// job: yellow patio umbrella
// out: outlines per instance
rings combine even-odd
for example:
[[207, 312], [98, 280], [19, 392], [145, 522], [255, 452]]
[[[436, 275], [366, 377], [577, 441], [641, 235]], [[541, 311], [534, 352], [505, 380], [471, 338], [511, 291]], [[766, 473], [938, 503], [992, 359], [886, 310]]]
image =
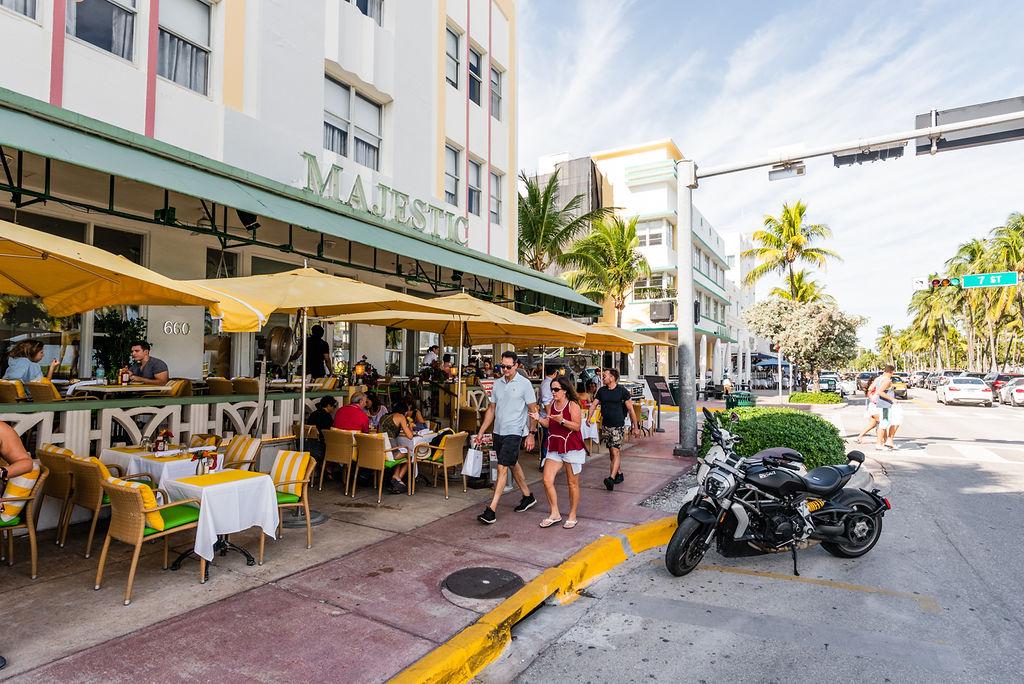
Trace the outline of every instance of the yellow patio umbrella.
[[620, 328], [611, 324], [597, 323], [587, 328], [597, 331], [610, 333], [631, 340], [635, 345], [644, 346], [663, 346], [670, 347], [675, 346], [673, 343], [662, 340], [637, 332]]
[[222, 330], [226, 332], [258, 332], [272, 313], [297, 313], [301, 310], [314, 317], [322, 317], [394, 310], [450, 313], [454, 312], [469, 313], [449, 304], [434, 304], [439, 300], [428, 300], [343, 277], [326, 274], [311, 268], [302, 268], [281, 273], [229, 278], [187, 281], [191, 285], [210, 293], [219, 300], [219, 310]]
[[551, 327], [576, 332], [585, 335], [585, 341], [582, 347], [586, 349], [626, 353], [632, 353], [634, 345], [633, 341], [618, 331], [614, 332], [591, 325], [585, 325], [572, 320], [547, 311], [540, 311], [529, 315], [529, 317], [545, 322]]
[[97, 247], [0, 220], [0, 293], [40, 298], [51, 316], [61, 317], [107, 306], [124, 305], [186, 305], [207, 306], [216, 312], [217, 298], [210, 293], [167, 277]]

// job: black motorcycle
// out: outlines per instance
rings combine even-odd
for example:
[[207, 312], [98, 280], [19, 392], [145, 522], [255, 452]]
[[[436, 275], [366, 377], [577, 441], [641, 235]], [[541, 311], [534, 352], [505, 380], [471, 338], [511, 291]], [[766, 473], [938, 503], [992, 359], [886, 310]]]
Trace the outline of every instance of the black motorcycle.
[[733, 449], [742, 439], [722, 427], [708, 410], [703, 411], [714, 444], [701, 460], [698, 472], [698, 485], [678, 515], [679, 524], [666, 550], [666, 567], [675, 577], [687, 574], [697, 566], [713, 543], [722, 555], [728, 557], [747, 556], [791, 550], [795, 575], [799, 575], [797, 564], [797, 546], [808, 540], [818, 540], [827, 552], [837, 557], [856, 558], [868, 553], [878, 541], [882, 531], [882, 519], [891, 504], [876, 490], [844, 488], [863, 463], [864, 455], [858, 451], [847, 453], [848, 465], [818, 467], [802, 475], [798, 472], [804, 460], [799, 452], [784, 447], [767, 449], [749, 457], [738, 456]]

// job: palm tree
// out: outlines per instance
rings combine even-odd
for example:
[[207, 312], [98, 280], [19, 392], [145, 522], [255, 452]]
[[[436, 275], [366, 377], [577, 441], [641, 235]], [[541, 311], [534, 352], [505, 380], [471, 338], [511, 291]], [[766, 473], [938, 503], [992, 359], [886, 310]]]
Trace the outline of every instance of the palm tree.
[[[951, 368], [948, 341], [949, 330], [952, 326], [955, 308], [951, 288], [933, 288], [914, 292], [908, 307], [908, 315], [913, 316], [913, 326], [928, 339], [934, 367], [939, 368]], [[945, 364], [943, 361], [942, 348], [945, 344]]]
[[823, 301], [831, 302], [835, 299], [830, 295], [824, 292], [824, 287], [809, 277], [808, 271], [800, 270], [795, 273], [791, 282], [792, 290], [776, 287], [770, 292], [770, 296], [776, 296], [783, 299], [804, 303]]
[[825, 224], [804, 224], [804, 218], [808, 207], [799, 199], [794, 205], [784, 204], [782, 212], [778, 217], [766, 215], [763, 220], [763, 229], [755, 232], [752, 237], [760, 245], [743, 252], [741, 257], [755, 257], [760, 263], [749, 272], [743, 282], [750, 286], [770, 273], [781, 273], [787, 276], [790, 292], [793, 299], [797, 299], [796, 278], [793, 265], [798, 261], [825, 268], [828, 259], [841, 260], [837, 253], [827, 248], [812, 246], [815, 240], [832, 238], [832, 231]]
[[557, 207], [558, 171], [555, 171], [542, 189], [536, 178], [529, 178], [524, 172], [519, 176], [525, 187], [525, 193], [518, 196], [519, 231], [518, 240], [519, 262], [537, 271], [544, 271], [564, 253], [581, 232], [595, 221], [609, 215], [610, 208], [599, 208], [585, 214], [577, 215], [585, 195], [576, 195], [561, 207]]
[[[959, 309], [964, 312], [967, 335], [967, 354], [969, 364], [973, 359], [975, 329], [984, 322], [986, 324], [990, 356], [990, 369], [995, 370], [997, 365], [997, 348], [995, 331], [996, 323], [1002, 315], [1001, 307], [996, 306], [994, 289], [989, 288], [957, 290], [954, 296]], [[988, 240], [974, 238], [959, 246], [955, 255], [946, 262], [947, 272], [953, 276], [961, 276], [989, 271], [993, 264], [992, 252]]]
[[[991, 248], [992, 264], [995, 269], [1001, 271], [1024, 271], [1024, 214], [1017, 212], [1009, 216], [1004, 226], [994, 229], [991, 234]], [[1000, 307], [1006, 310], [1010, 309], [1009, 302], [1015, 302], [1018, 315], [1024, 324], [1024, 284], [1019, 284], [1014, 288], [1001, 288], [1000, 297]]]
[[876, 345], [879, 353], [887, 363], [895, 365], [895, 357], [898, 350], [898, 344], [897, 340], [899, 333], [893, 326], [888, 324], [878, 328], [878, 337], [876, 341]]
[[638, 247], [639, 243], [636, 230], [637, 216], [625, 221], [617, 215], [594, 221], [590, 233], [576, 242], [571, 250], [557, 257], [556, 261], [560, 266], [573, 269], [563, 274], [570, 285], [586, 297], [602, 303], [609, 297], [615, 308], [617, 325], [621, 326], [623, 309], [636, 281], [650, 276], [650, 266]]

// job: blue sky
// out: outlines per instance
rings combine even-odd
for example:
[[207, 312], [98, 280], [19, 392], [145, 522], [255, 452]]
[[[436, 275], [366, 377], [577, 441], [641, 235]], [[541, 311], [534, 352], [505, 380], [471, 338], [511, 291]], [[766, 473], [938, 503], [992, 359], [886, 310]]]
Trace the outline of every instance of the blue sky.
[[[704, 3], [676, 0], [520, 0], [520, 167], [531, 171], [539, 155], [560, 152], [579, 154], [672, 136], [685, 154], [705, 167], [749, 159], [792, 146], [814, 146], [913, 128], [916, 113], [1024, 95], [1024, 60], [1020, 53], [1024, 2], [734, 2]], [[831, 244], [845, 259], [817, 276], [844, 309], [870, 318], [861, 331], [862, 342], [871, 343], [880, 324], [904, 325], [913, 278], [939, 270], [959, 244], [1002, 223], [1011, 211], [1024, 211], [1024, 141], [918, 157], [909, 146], [902, 159], [835, 169], [829, 157], [808, 161], [807, 177], [768, 183], [765, 169], [703, 180], [694, 201], [722, 234], [757, 229], [764, 213], [777, 213], [783, 202], [801, 199], [809, 205], [808, 221], [828, 224], [836, 235]]]

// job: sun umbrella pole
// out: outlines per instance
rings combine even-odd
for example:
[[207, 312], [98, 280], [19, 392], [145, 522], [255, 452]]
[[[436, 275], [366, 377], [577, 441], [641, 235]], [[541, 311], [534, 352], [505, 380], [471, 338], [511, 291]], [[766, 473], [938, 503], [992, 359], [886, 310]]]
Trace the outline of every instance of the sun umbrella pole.
[[306, 309], [302, 308], [299, 312], [302, 319], [302, 343], [301, 364], [300, 369], [302, 373], [300, 403], [299, 409], [300, 417], [299, 450], [301, 452], [305, 451], [305, 405], [307, 388], [306, 373], [307, 336], [308, 314]]
[[455, 433], [459, 432], [461, 408], [462, 367], [462, 353], [466, 326], [466, 322], [460, 321], [460, 329], [459, 346], [457, 350], [458, 364], [457, 394], [455, 402]]

